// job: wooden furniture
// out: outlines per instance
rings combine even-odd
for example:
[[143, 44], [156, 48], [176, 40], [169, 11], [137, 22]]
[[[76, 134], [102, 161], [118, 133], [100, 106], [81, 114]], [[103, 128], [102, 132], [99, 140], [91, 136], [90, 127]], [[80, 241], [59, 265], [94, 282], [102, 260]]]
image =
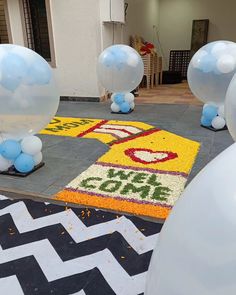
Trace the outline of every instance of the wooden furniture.
[[[155, 52], [152, 52], [154, 53], [143, 55], [141, 55], [144, 65], [144, 78], [142, 82], [146, 81], [146, 85], [147, 89], [152, 88], [157, 85], [162, 84], [162, 76], [163, 68], [162, 57], [160, 56]], [[145, 42], [142, 37], [138, 36], [134, 35], [136, 36], [130, 36], [130, 45], [138, 52], [140, 52], [140, 49]]]
[[154, 56], [154, 85], [156, 86], [160, 84], [162, 84], [163, 76], [163, 66], [162, 57], [157, 55], [156, 53]]
[[149, 55], [142, 56], [142, 58], [144, 65], [144, 77], [146, 80], [146, 86], [148, 90], [150, 87], [153, 88], [154, 78], [154, 73], [153, 75], [154, 70], [153, 57], [151, 54], [147, 54]]
[[142, 56], [142, 58], [144, 65], [144, 77], [146, 81], [146, 85], [147, 89], [152, 88], [157, 85], [162, 84], [163, 67], [162, 64], [162, 57], [161, 57], [156, 54], [148, 54], [144, 56]]

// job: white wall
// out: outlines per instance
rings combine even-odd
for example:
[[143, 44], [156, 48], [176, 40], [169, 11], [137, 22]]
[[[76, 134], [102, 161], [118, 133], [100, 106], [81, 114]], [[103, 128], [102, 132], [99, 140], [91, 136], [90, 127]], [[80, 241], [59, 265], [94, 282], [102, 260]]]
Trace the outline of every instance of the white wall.
[[106, 49], [105, 48], [114, 44], [123, 44], [124, 42], [124, 24], [112, 23], [101, 23], [102, 39], [102, 49]]
[[197, 19], [210, 19], [209, 34], [209, 41], [212, 41], [222, 39], [236, 41], [236, 19], [235, 15], [236, 7], [236, 0], [224, 0], [226, 1], [218, 0], [160, 0], [159, 5], [160, 12], [159, 17], [159, 29], [160, 39], [168, 64], [168, 59], [170, 50], [179, 50], [190, 49], [192, 28], [192, 20]]
[[[51, 13], [53, 29], [53, 34], [55, 51], [56, 67], [53, 69], [57, 80], [61, 96], [95, 97], [99, 97], [102, 91], [97, 78], [96, 66], [97, 58], [101, 50], [101, 34], [100, 17], [99, 0], [65, 0], [48, 0], [51, 6]], [[7, 0], [11, 30], [14, 44], [25, 45], [24, 41], [22, 23], [19, 4], [19, 0]]]
[[101, 41], [99, 1], [95, 0], [77, 1], [79, 0], [51, 0], [51, 5], [53, 29], [55, 44], [56, 66], [55, 73], [61, 89], [61, 95], [68, 96], [91, 97], [99, 97], [101, 89], [98, 84], [96, 68], [97, 57], [101, 49]]
[[20, 45], [24, 46], [23, 30], [21, 21], [21, 17], [20, 10], [19, 1], [13, 0], [7, 0], [7, 4], [6, 2], [8, 9], [10, 26], [12, 35], [13, 42], [18, 45]]
[[158, 27], [159, 17], [159, 0], [125, 0], [129, 4], [127, 12], [127, 20], [125, 26], [124, 32], [125, 44], [129, 44], [130, 35], [138, 35], [143, 37], [147, 41], [155, 43], [157, 46], [157, 41], [155, 33], [155, 28], [152, 26]]

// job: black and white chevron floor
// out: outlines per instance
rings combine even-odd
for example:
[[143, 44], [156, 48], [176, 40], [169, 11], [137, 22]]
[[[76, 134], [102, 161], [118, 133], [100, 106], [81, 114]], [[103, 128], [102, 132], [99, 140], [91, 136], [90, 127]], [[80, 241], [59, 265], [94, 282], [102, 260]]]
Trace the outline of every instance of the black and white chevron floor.
[[36, 294], [45, 295], [49, 294], [64, 295], [110, 295], [114, 294], [123, 295], [135, 295], [144, 293], [146, 273], [148, 268], [152, 251], [157, 241], [162, 225], [145, 221], [136, 217], [118, 215], [98, 210], [75, 208], [66, 208], [62, 206], [28, 200], [11, 200], [0, 194], [0, 294], [19, 295], [25, 294], [29, 295]]

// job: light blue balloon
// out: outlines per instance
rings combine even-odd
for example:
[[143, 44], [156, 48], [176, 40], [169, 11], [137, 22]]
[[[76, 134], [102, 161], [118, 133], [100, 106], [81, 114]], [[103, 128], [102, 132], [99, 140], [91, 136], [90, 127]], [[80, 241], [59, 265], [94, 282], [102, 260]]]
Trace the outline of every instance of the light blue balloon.
[[210, 120], [207, 118], [203, 116], [201, 118], [201, 125], [205, 127], [210, 127], [211, 125], [212, 120]]
[[2, 152], [2, 144], [0, 144], [0, 155]]
[[206, 54], [208, 55], [203, 56], [201, 60], [199, 65], [199, 69], [205, 73], [208, 73], [214, 71], [216, 67], [216, 58], [210, 54]]
[[27, 77], [26, 84], [31, 85], [35, 85], [33, 84], [40, 85], [45, 85], [50, 83], [52, 76], [52, 71], [49, 65], [44, 59], [38, 58], [37, 59], [31, 66], [30, 66]]
[[28, 69], [27, 65], [23, 58], [18, 55], [14, 53], [9, 52], [3, 59], [0, 66], [2, 74], [1, 83], [3, 87], [11, 91], [15, 91], [15, 90], [21, 83], [24, 77], [26, 76]]
[[218, 112], [218, 108], [215, 106], [212, 105], [208, 105], [204, 107], [202, 113], [202, 114], [207, 120], [211, 120], [211, 121], [217, 116]]
[[115, 64], [114, 64], [117, 69], [120, 70], [126, 65], [128, 58], [128, 57], [124, 50], [119, 46], [117, 46], [115, 45], [111, 50], [111, 51], [115, 58], [114, 60], [115, 62]]
[[33, 170], [35, 163], [32, 156], [24, 153], [21, 153], [17, 158], [14, 163], [14, 166], [16, 170], [22, 173], [27, 173]]
[[128, 102], [124, 102], [120, 105], [120, 109], [122, 113], [128, 113], [130, 110], [130, 106]]
[[3, 157], [10, 160], [14, 160], [15, 159], [20, 155], [21, 151], [21, 146], [19, 142], [15, 140], [5, 140], [1, 145], [1, 153]]
[[103, 57], [102, 61], [105, 66], [109, 68], [113, 66], [115, 63], [115, 55], [111, 52], [107, 52]]
[[115, 95], [114, 98], [114, 102], [119, 105], [120, 105], [125, 102], [124, 99], [124, 94], [119, 93]]
[[102, 63], [107, 67], [114, 67], [120, 70], [126, 65], [128, 58], [127, 54], [124, 52], [120, 46], [121, 45], [113, 45], [104, 55], [102, 59]]

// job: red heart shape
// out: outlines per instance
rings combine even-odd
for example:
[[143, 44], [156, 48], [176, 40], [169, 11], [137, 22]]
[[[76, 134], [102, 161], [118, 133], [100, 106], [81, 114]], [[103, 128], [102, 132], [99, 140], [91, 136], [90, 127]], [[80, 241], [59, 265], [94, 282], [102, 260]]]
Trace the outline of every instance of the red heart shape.
[[170, 152], [166, 151], [154, 151], [149, 149], [135, 148], [132, 148], [125, 150], [125, 154], [131, 158], [134, 162], [139, 162], [143, 164], [147, 164], [163, 162], [170, 160], [172, 160], [178, 157], [177, 153]]

